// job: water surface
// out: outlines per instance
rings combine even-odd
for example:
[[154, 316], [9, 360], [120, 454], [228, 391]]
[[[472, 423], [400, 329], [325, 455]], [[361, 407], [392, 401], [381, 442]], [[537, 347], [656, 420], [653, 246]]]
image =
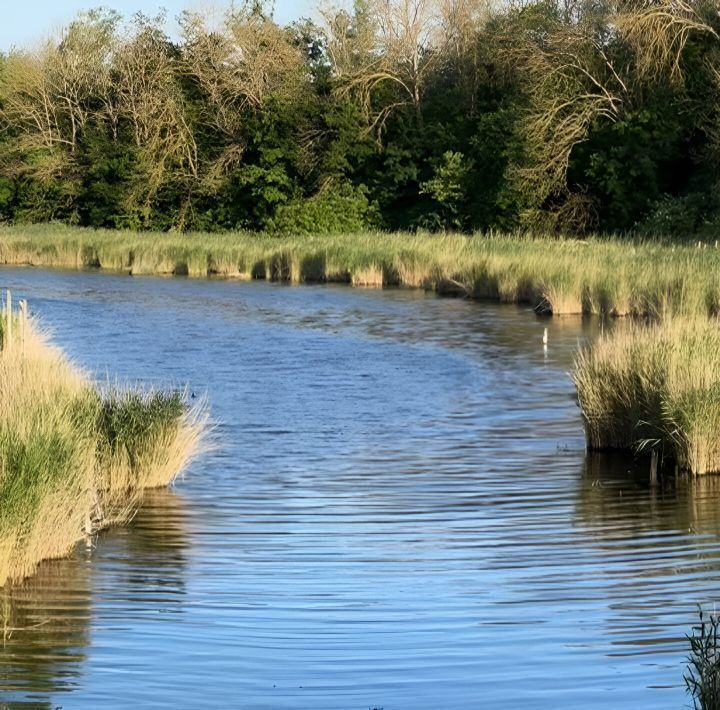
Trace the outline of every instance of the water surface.
[[[696, 605], [717, 599], [720, 573], [720, 485], [711, 480], [695, 485], [672, 481], [653, 491], [620, 460], [585, 458], [581, 425], [568, 372], [578, 341], [594, 336], [597, 325], [574, 319], [541, 320], [526, 308], [444, 299], [418, 292], [118, 276], [94, 273], [1, 269], [0, 285], [27, 299], [63, 347], [98, 377], [188, 387], [210, 399], [219, 448], [194, 464], [173, 491], [153, 493], [130, 526], [109, 531], [69, 559], [44, 564], [35, 577], [2, 597], [7, 625], [0, 653], [0, 702], [11, 708], [202, 707], [345, 709], [536, 708], [678, 708], [687, 703], [682, 682], [685, 636], [696, 617]], [[549, 327], [549, 350], [542, 351], [542, 328]]]

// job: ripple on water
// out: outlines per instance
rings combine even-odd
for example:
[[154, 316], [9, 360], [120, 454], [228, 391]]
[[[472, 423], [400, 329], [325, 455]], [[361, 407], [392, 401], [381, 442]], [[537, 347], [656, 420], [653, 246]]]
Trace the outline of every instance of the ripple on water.
[[[396, 708], [535, 708], [680, 707], [685, 636], [695, 618], [695, 604], [715, 600], [720, 576], [720, 481], [671, 482], [653, 491], [623, 460], [597, 456], [585, 461], [581, 426], [568, 373], [578, 340], [595, 335], [596, 324], [575, 319], [538, 320], [528, 309], [439, 298], [419, 292], [122, 277], [103, 274], [2, 269], [0, 282], [31, 302], [62, 346], [100, 377], [139, 379], [154, 384], [185, 384], [210, 396], [220, 448], [195, 464], [174, 491], [153, 493], [130, 526], [106, 532], [91, 551], [81, 545], [73, 558], [44, 564], [37, 576], [4, 595], [5, 641], [0, 654], [0, 691], [9, 706], [93, 708], [101, 707]], [[546, 355], [540, 341], [545, 327], [551, 332]]]

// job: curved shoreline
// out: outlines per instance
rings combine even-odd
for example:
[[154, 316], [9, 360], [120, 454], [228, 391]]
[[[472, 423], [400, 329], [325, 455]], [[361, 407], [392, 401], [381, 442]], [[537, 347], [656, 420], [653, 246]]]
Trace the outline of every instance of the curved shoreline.
[[102, 391], [39, 331], [34, 319], [28, 320], [24, 311], [16, 314], [6, 305], [0, 324], [3, 345], [0, 354], [0, 586], [21, 580], [33, 573], [40, 561], [66, 556], [79, 541], [112, 524], [126, 521], [135, 511], [143, 490], [168, 485], [199, 451], [202, 444], [206, 419], [203, 408], [188, 408], [181, 394], [125, 389]]
[[[636, 449], [652, 439], [654, 447], [693, 473], [720, 472], [720, 454], [708, 453], [720, 448], [713, 433], [705, 434], [701, 445], [695, 431], [713, 429], [712, 399], [720, 384], [704, 375], [709, 370], [720, 372], [713, 323], [720, 310], [720, 250], [716, 245], [624, 241], [617, 239], [562, 240], [521, 235], [450, 235], [373, 233], [307, 237], [282, 237], [244, 233], [210, 234], [170, 234], [100, 231], [50, 225], [0, 227], [0, 261], [6, 264], [105, 270], [124, 273], [270, 280], [293, 283], [338, 282], [363, 287], [403, 286], [478, 299], [530, 304], [539, 312], [557, 315], [635, 316], [662, 324], [656, 328], [635, 330], [631, 344], [619, 334], [611, 334], [594, 347], [595, 360], [585, 355], [576, 362], [575, 373], [589, 448]], [[667, 380], [690, 355], [683, 352], [687, 329], [671, 327], [678, 320], [708, 324], [694, 350], [693, 367], [685, 368], [680, 386]], [[615, 434], [616, 421], [624, 421], [622, 437]], [[670, 419], [661, 410], [673, 406], [675, 413]], [[700, 457], [689, 452], [700, 445], [704, 453]], [[651, 383], [644, 387], [630, 386], [635, 381]], [[657, 422], [648, 430], [647, 421]]]
[[720, 310], [720, 287], [715, 276], [720, 268], [720, 251], [715, 244], [677, 245], [655, 242], [636, 242], [612, 238], [594, 238], [582, 241], [514, 234], [463, 235], [455, 234], [366, 233], [307, 237], [283, 237], [241, 232], [216, 234], [144, 233], [76, 228], [54, 225], [0, 226], [0, 264], [81, 269], [89, 268], [142, 275], [172, 275], [270, 280], [294, 283], [336, 282], [366, 287], [402, 286], [479, 299], [531, 304], [537, 311], [555, 315], [661, 316], [674, 315], [716, 315]]

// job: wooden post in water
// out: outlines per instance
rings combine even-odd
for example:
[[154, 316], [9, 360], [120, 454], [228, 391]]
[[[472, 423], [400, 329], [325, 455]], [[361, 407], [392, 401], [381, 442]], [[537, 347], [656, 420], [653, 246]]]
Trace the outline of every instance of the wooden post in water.
[[656, 450], [653, 450], [651, 454], [650, 475], [650, 483], [652, 486], [657, 485], [658, 463], [658, 454]]
[[7, 289], [6, 294], [6, 306], [5, 310], [6, 320], [6, 328], [4, 342], [4, 349], [10, 350], [12, 346], [12, 297], [10, 289]]

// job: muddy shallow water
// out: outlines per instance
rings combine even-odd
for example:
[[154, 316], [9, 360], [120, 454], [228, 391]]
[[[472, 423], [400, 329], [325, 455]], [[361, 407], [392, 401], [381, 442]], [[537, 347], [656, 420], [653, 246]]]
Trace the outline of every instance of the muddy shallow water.
[[[2, 596], [5, 631], [0, 653], [0, 702], [3, 707], [284, 708], [332, 709], [547, 708], [678, 708], [687, 703], [682, 678], [686, 635], [696, 618], [696, 607], [720, 598], [720, 482], [669, 482], [653, 491], [620, 460], [585, 457], [581, 424], [568, 372], [578, 341], [593, 336], [598, 324], [574, 319], [543, 320], [524, 308], [440, 298], [418, 292], [152, 278], [1, 268], [0, 287], [11, 287], [53, 331], [57, 342], [101, 379], [131, 379], [207, 393], [216, 425], [217, 450], [196, 462], [172, 491], [152, 494], [131, 525], [103, 533], [91, 550], [81, 545], [71, 559], [43, 564], [37, 576]], [[542, 328], [549, 327], [549, 351], [542, 350]]]

